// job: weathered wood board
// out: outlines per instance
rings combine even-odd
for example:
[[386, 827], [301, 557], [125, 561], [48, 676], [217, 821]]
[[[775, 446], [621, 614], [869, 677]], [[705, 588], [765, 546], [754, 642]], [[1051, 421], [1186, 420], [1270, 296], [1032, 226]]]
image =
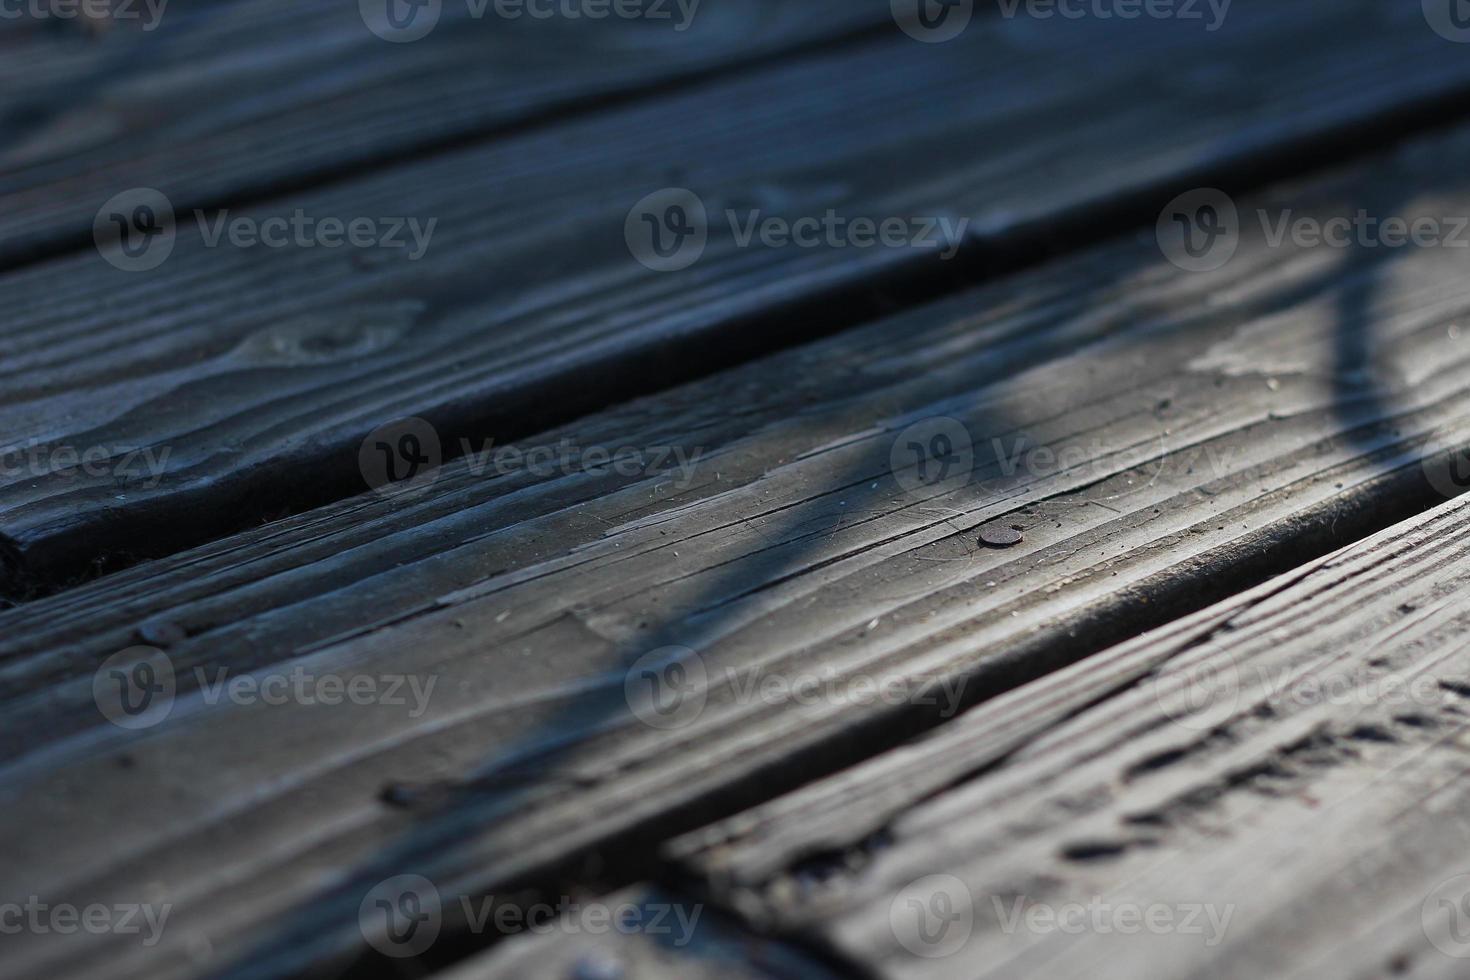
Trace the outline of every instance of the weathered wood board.
[[[842, 975], [794, 949], [746, 932], [740, 925], [701, 903], [651, 886], [636, 886], [604, 896], [571, 897], [562, 916], [506, 940], [494, 948], [436, 976], [446, 980], [530, 980], [534, 978], [569, 980], [616, 978], [643, 980], [831, 980]], [[517, 921], [527, 917], [525, 910], [512, 906], [504, 921]], [[494, 921], [493, 911], [488, 917], [472, 908], [471, 916]]]
[[89, 31], [77, 19], [4, 18], [0, 44], [0, 265], [91, 245], [94, 219], [112, 195], [137, 187], [157, 188], [179, 209], [225, 207], [526, 126], [540, 126], [561, 115], [604, 109], [611, 100], [670, 86], [891, 23], [886, 4], [865, 0], [812, 0], [798, 4], [753, 0], [700, 0], [689, 18], [673, 0], [638, 5], [668, 18], [537, 18], [515, 5], [448, 0], [415, 14], [429, 32], [411, 43], [390, 42], [367, 25], [397, 37], [374, 13], [374, 4], [345, 0], [163, 0], [127, 0], [124, 16]]
[[[1123, 241], [614, 410], [546, 437], [586, 446], [705, 447], [690, 478], [602, 473], [487, 478], [462, 462], [417, 495], [352, 501], [118, 575], [0, 615], [6, 719], [0, 775], [0, 854], [15, 890], [77, 901], [125, 901], [146, 880], [156, 901], [174, 901], [176, 930], [148, 949], [111, 937], [25, 937], [10, 954], [26, 969], [168, 977], [279, 967], [281, 957], [333, 956], [361, 945], [355, 918], [367, 888], [390, 873], [419, 872], [464, 895], [535, 877], [598, 850], [604, 863], [645, 858], [653, 842], [869, 756], [963, 708], [1418, 510], [1449, 480], [1447, 449], [1470, 444], [1465, 392], [1470, 285], [1457, 249], [1333, 249], [1267, 242], [1269, 225], [1246, 219], [1234, 258], [1215, 272], [1187, 273], [1161, 258], [1151, 234]], [[1452, 216], [1470, 211], [1470, 134], [1460, 130], [1402, 148], [1389, 159], [1240, 203], [1242, 214]], [[178, 688], [162, 724], [126, 732], [101, 719], [94, 701], [97, 669], [140, 631], [164, 647]], [[434, 681], [426, 700], [336, 705], [220, 696], [218, 670], [260, 681], [299, 671], [313, 678]], [[924, 480], [912, 425], [937, 418], [975, 446], [972, 464]], [[670, 665], [669, 646], [707, 678], [665, 718], [641, 685]], [[1007, 550], [978, 547], [977, 529], [998, 524], [1023, 526], [1024, 541]], [[897, 701], [873, 701], [876, 679], [902, 681]]]
[[1470, 945], [1462, 919], [1470, 886], [1467, 756], [1470, 746], [1470, 503], [1460, 499], [984, 705], [931, 737], [677, 843], [671, 849], [720, 896], [773, 931], [800, 934], [886, 977], [1434, 977], [1463, 976]]
[[[1351, 149], [1424, 119], [1470, 85], [1470, 60], [1427, 28], [1418, 9], [1363, 1], [1338, 10], [1330, 44], [1322, 40], [1319, 4], [1302, 0], [1242, 0], [1219, 31], [1155, 20], [1055, 22], [980, 18], [953, 43], [927, 46], [901, 35], [809, 55], [609, 112], [378, 172], [353, 182], [233, 213], [229, 219], [342, 218], [438, 220], [418, 262], [410, 232], [398, 228], [399, 249], [214, 247], [186, 214], [167, 261], [148, 273], [117, 270], [92, 252], [0, 276], [7, 303], [0, 338], [6, 381], [0, 412], [6, 474], [0, 484], [0, 550], [12, 590], [69, 583], [87, 572], [161, 554], [363, 489], [359, 452], [370, 432], [405, 415], [428, 419], [451, 451], [461, 437], [512, 439], [600, 406], [868, 318], [907, 284], [976, 276], [1046, 242], [1060, 249], [1148, 218], [1179, 185], [1216, 173], [1237, 178]], [[927, 218], [972, 219], [962, 240], [974, 249], [947, 264], [938, 248], [743, 247], [719, 215], [821, 217], [830, 210], [841, 219], [911, 217], [920, 236]], [[681, 272], [656, 273], [635, 262], [623, 234], [632, 208], [644, 195], [675, 183], [696, 191], [715, 220], [703, 258]], [[1170, 97], [1140, 99], [1163, 79]]]

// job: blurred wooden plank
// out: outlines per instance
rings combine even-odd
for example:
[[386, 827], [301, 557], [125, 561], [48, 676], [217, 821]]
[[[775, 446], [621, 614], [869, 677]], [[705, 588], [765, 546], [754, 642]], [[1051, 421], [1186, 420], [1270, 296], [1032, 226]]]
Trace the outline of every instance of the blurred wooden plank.
[[[768, 927], [821, 943], [887, 977], [1310, 977], [1461, 976], [1470, 943], [1460, 920], [1470, 885], [1467, 753], [1470, 724], [1470, 504], [1461, 499], [989, 703], [925, 740], [677, 843], [674, 848], [726, 898]], [[942, 892], [952, 901], [953, 920], [930, 915], [923, 935], [915, 909]], [[926, 770], [947, 772], [952, 786], [931, 785]], [[1086, 909], [1063, 929], [1055, 915]], [[959, 758], [974, 768], [960, 778]]]
[[[1470, 296], [1459, 249], [1328, 249], [1267, 243], [1268, 224], [1246, 220], [1236, 257], [1213, 273], [1186, 273], [1160, 258], [1152, 236], [1118, 242], [960, 296], [627, 405], [544, 436], [553, 455], [563, 437], [582, 447], [704, 447], [692, 474], [602, 471], [496, 476], [461, 461], [417, 493], [347, 502], [6, 612], [0, 620], [0, 674], [7, 728], [0, 736], [0, 854], [14, 890], [73, 901], [125, 901], [145, 878], [174, 906], [176, 930], [146, 950], [114, 937], [22, 937], [10, 948], [26, 968], [162, 977], [220, 974], [278, 956], [331, 956], [360, 943], [355, 918], [368, 886], [405, 868], [465, 892], [530, 880], [594, 853], [603, 864], [647, 862], [654, 842], [886, 749], [949, 714], [1348, 542], [1424, 505], [1444, 481], [1445, 449], [1470, 444], [1464, 324]], [[1408, 218], [1470, 213], [1470, 132], [1421, 141], [1382, 161], [1240, 204], [1319, 220], [1358, 212]], [[178, 685], [167, 720], [143, 731], [121, 731], [99, 717], [94, 682], [111, 683], [109, 657], [143, 637], [164, 647]], [[218, 670], [249, 676], [418, 681], [423, 698], [334, 705], [221, 697]], [[974, 463], [932, 486], [919, 479], [913, 425], [934, 417], [972, 439]], [[707, 677], [669, 717], [647, 710], [649, 654], [655, 680], [671, 645]], [[1007, 551], [977, 546], [980, 527], [1023, 525], [1024, 541]], [[1050, 450], [1012, 465], [1018, 444]], [[896, 701], [864, 685], [901, 682]]]
[[[1331, 44], [1322, 42], [1319, 4], [1305, 0], [1239, 2], [1216, 33], [1167, 21], [979, 19], [957, 41], [931, 46], [900, 36], [781, 62], [759, 71], [249, 210], [248, 217], [395, 217], [438, 222], [420, 262], [407, 250], [212, 248], [187, 220], [166, 263], [145, 274], [116, 270], [91, 253], [5, 275], [3, 446], [11, 464], [0, 488], [0, 534], [12, 589], [59, 585], [95, 569], [161, 554], [362, 489], [358, 450], [377, 427], [407, 414], [429, 419], [450, 451], [465, 437], [511, 439], [607, 404], [869, 318], [877, 310], [1049, 245], [1064, 247], [1153, 215], [1181, 182], [1216, 172], [1240, 179], [1270, 165], [1296, 167], [1416, 123], [1470, 84], [1470, 60], [1426, 28], [1419, 10], [1364, 1], [1337, 10]], [[623, 231], [635, 202], [674, 181], [697, 191], [712, 214], [968, 217], [968, 257], [946, 264], [936, 248], [742, 247], [718, 216], [703, 259], [679, 273], [654, 273], [632, 259]], [[1166, 78], [1169, 98], [1151, 97]]]
[[606, 896], [587, 899], [552, 923], [538, 925], [537, 930], [504, 940], [488, 953], [481, 954], [435, 976], [443, 980], [527, 980], [534, 978], [567, 980], [829, 980], [842, 976], [797, 950], [744, 931], [738, 924], [703, 904], [650, 886], [635, 886]]
[[672, 1], [658, 4], [670, 19], [509, 19], [495, 15], [497, 7], [450, 0], [416, 15], [433, 30], [413, 43], [392, 43], [368, 29], [367, 4], [350, 0], [164, 0], [127, 0], [130, 16], [90, 30], [68, 20], [6, 19], [0, 42], [0, 264], [91, 244], [94, 219], [106, 200], [132, 187], [161, 189], [178, 209], [229, 206], [514, 127], [540, 123], [563, 111], [588, 111], [614, 96], [655, 88], [889, 23], [888, 5], [866, 0], [819, 0], [794, 5], [762, 0], [702, 0], [688, 19]]

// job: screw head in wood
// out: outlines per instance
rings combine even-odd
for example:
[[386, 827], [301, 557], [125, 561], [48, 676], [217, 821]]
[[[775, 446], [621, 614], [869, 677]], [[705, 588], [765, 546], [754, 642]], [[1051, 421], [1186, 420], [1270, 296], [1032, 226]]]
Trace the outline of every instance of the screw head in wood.
[[1023, 542], [1024, 536], [1021, 531], [1013, 527], [1002, 524], [991, 524], [980, 529], [980, 543], [987, 546], [999, 548], [1008, 548]]

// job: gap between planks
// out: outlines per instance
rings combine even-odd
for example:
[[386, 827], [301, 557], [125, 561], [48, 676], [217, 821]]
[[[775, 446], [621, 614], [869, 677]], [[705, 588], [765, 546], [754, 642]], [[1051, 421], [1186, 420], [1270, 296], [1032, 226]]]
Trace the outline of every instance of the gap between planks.
[[[921, 740], [670, 845], [690, 876], [769, 933], [793, 935], [871, 967], [878, 977], [968, 978], [1044, 974], [1061, 977], [1458, 977], [1469, 949], [1448, 913], [1470, 892], [1465, 766], [1470, 716], [1469, 602], [1470, 500], [1461, 498], [988, 703]], [[1092, 920], [1081, 929], [1009, 928], [1003, 905], [1030, 914], [1091, 902], [1102, 907], [1215, 908], [1226, 925], [1212, 945], [1196, 930], [1118, 930]], [[948, 935], [939, 923], [927, 947], [907, 915], [941, 891], [962, 911]]]
[[93, 246], [93, 223], [100, 207], [114, 195], [133, 187], [161, 189], [178, 212], [246, 208], [280, 195], [319, 187], [377, 168], [390, 167], [613, 108], [663, 91], [868, 37], [893, 27], [886, 3], [818, 0], [797, 5], [760, 0], [702, 0], [697, 17], [684, 32], [650, 21], [541, 22], [473, 17], [464, 3], [445, 3], [436, 28], [413, 44], [392, 43], [370, 33], [358, 5], [327, 0], [235, 0], [204, 5], [173, 0], [153, 30], [114, 29], [89, 37], [77, 32], [19, 31], [0, 37], [0, 120], [9, 121], [14, 136], [0, 156], [0, 268], [19, 268]]
[[[1470, 442], [1459, 326], [1470, 313], [1470, 289], [1448, 249], [1397, 254], [1271, 248], [1249, 223], [1235, 260], [1214, 273], [1186, 274], [1160, 260], [1150, 242], [1124, 241], [616, 410], [580, 430], [635, 445], [714, 443], [691, 485], [606, 473], [489, 480], [458, 470], [417, 498], [354, 501], [4, 613], [0, 660], [7, 718], [0, 775], [0, 848], [17, 888], [93, 901], [127, 896], [141, 877], [162, 882], [188, 932], [212, 940], [204, 963], [176, 936], [145, 952], [96, 938], [61, 948], [30, 938], [13, 955], [34, 968], [182, 977], [358, 949], [357, 908], [374, 881], [409, 868], [465, 895], [495, 890], [589, 856], [631, 861], [660, 840], [855, 762], [945, 718], [932, 708], [741, 699], [736, 681], [830, 669], [834, 676], [964, 680], [966, 706], [1322, 553], [1426, 506], [1454, 450]], [[1414, 143], [1374, 162], [1241, 203], [1325, 217], [1371, 205], [1411, 216], [1466, 210], [1470, 133], [1459, 131]], [[395, 707], [207, 704], [192, 671], [219, 667], [266, 676], [290, 668], [373, 676], [387, 670], [442, 680], [428, 714], [416, 718]], [[129, 734], [99, 721], [92, 674], [146, 622], [178, 627], [167, 653], [181, 681], [173, 714], [157, 729]], [[626, 670], [641, 655], [674, 643], [696, 650], [712, 679], [702, 713], [682, 729], [654, 730], [627, 709]], [[889, 452], [910, 423], [947, 416], [976, 435], [975, 477], [961, 486], [903, 489]], [[1090, 447], [1071, 469], [1004, 474], [986, 442], [1022, 435], [1051, 448]], [[998, 519], [1026, 524], [1026, 542], [1009, 552], [976, 550], [976, 529]], [[1371, 361], [1354, 359], [1368, 330]]]
[[[0, 422], [15, 445], [102, 447], [115, 454], [102, 476], [52, 462], [0, 486], [0, 526], [12, 592], [42, 591], [357, 492], [364, 484], [358, 455], [368, 433], [405, 415], [427, 418], [450, 456], [465, 438], [517, 438], [600, 407], [852, 325], [993, 273], [1152, 219], [1171, 192], [1207, 178], [1244, 184], [1334, 160], [1462, 111], [1470, 64], [1425, 26], [1419, 11], [1362, 1], [1339, 13], [1332, 44], [1322, 46], [1315, 2], [1238, 2], [1226, 27], [1209, 36], [1150, 21], [1059, 24], [1039, 34], [1022, 22], [982, 19], [946, 46], [889, 37], [772, 64], [748, 74], [262, 206], [254, 218], [301, 207], [314, 214], [393, 214], [405, 209], [443, 218], [422, 262], [312, 250], [284, 253], [204, 248], [193, 231], [182, 235], [168, 263], [143, 276], [106, 268], [99, 256], [75, 256], [2, 277], [11, 308], [0, 341], [10, 373]], [[969, 215], [976, 223], [959, 258], [948, 265], [924, 251], [740, 249], [720, 230], [699, 264], [661, 276], [634, 263], [621, 234], [633, 202], [670, 181], [673, 165], [715, 213], [742, 207], [789, 215], [813, 213]], [[127, 446], [168, 453], [159, 473], [119, 479]], [[1169, 101], [1130, 98], [1155, 73], [1183, 80]]]

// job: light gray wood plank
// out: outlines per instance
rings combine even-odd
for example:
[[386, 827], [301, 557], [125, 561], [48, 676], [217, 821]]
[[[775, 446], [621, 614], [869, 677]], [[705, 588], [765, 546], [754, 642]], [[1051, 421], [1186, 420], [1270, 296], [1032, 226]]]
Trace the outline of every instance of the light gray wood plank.
[[[709, 878], [713, 891], [766, 927], [819, 941], [888, 977], [1189, 977], [1461, 975], [1470, 945], [1459, 920], [1470, 885], [1465, 754], [1470, 723], [1470, 575], [1470, 505], [1462, 498], [985, 705], [927, 739], [674, 844], [672, 850]], [[921, 903], [943, 892], [956, 916], [946, 922]], [[1084, 917], [1061, 928], [1054, 916], [1070, 909]], [[958, 776], [959, 758], [990, 769]]]

